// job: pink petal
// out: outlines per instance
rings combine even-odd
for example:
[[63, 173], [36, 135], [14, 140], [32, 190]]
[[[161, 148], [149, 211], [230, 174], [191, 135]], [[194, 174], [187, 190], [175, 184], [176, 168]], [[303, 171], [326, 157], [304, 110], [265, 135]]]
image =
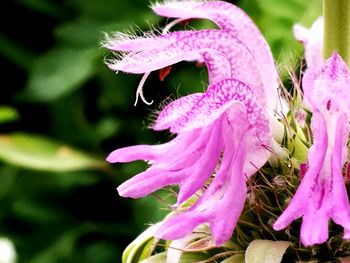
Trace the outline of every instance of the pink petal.
[[162, 127], [169, 127], [172, 133], [182, 132], [206, 126], [216, 120], [222, 114], [235, 104], [243, 104], [246, 108], [246, 113], [248, 117], [248, 122], [255, 127], [260, 137], [263, 141], [268, 136], [269, 132], [268, 122], [263, 112], [258, 104], [257, 99], [255, 95], [248, 86], [237, 80], [231, 79], [226, 79], [209, 86], [207, 92], [203, 94], [202, 99], [193, 105], [190, 111], [184, 112], [182, 116], [167, 125], [162, 124], [162, 119], [157, 119], [156, 124]]
[[177, 239], [190, 233], [197, 225], [205, 222], [209, 222], [217, 247], [229, 239], [242, 211], [246, 195], [245, 177], [242, 171], [245, 155], [246, 147], [244, 137], [246, 129], [240, 130], [235, 137], [231, 137], [230, 143], [227, 140], [227, 146], [223, 155], [223, 159], [219, 170], [213, 181], [200, 199], [191, 209], [184, 213], [169, 219], [159, 230], [155, 235], [165, 239]]
[[307, 205], [311, 202], [310, 206], [312, 206], [313, 199], [317, 200], [316, 195], [319, 196], [319, 192], [315, 194], [315, 191], [319, 190], [317, 183], [318, 176], [324, 163], [327, 147], [327, 141], [328, 141], [326, 125], [325, 121], [322, 115], [318, 114], [314, 114], [312, 121], [312, 128], [314, 139], [314, 145], [310, 148], [309, 153], [309, 166], [308, 170], [304, 176], [301, 183], [298, 188], [293, 198], [286, 209], [273, 225], [273, 228], [278, 231], [286, 227], [294, 220], [300, 217], [305, 214], [310, 207]]
[[305, 95], [312, 105], [312, 107], [324, 112], [332, 112], [334, 113], [339, 111], [344, 112], [350, 110], [350, 94], [349, 90], [350, 80], [350, 73], [346, 64], [338, 54], [334, 53], [323, 65], [320, 70], [308, 69], [304, 76], [303, 85]]
[[299, 25], [295, 25], [293, 29], [295, 38], [303, 43], [305, 47], [305, 56], [308, 68], [315, 70], [319, 69], [323, 62], [322, 54], [323, 42], [323, 35], [324, 21], [322, 16], [315, 21], [310, 29], [307, 29]]
[[[216, 81], [221, 77], [231, 76], [233, 78], [238, 79], [251, 87], [262, 105], [265, 104], [266, 97], [264, 87], [262, 82], [264, 77], [258, 69], [258, 64], [254, 55], [245, 45], [245, 44], [234, 38], [227, 32], [216, 30], [204, 30], [200, 31], [183, 31], [171, 33], [160, 37], [161, 45], [157, 45], [158, 39], [155, 39], [155, 48], [144, 50], [140, 48], [124, 55], [120, 60], [111, 60], [109, 64], [110, 68], [117, 71], [123, 71], [131, 73], [143, 73], [163, 68], [183, 60], [198, 60], [204, 55], [208, 58], [204, 58], [209, 66], [209, 75], [212, 83]], [[166, 46], [162, 45], [164, 38], [173, 39], [172, 43]], [[269, 91], [268, 101], [271, 97], [271, 92]]]
[[202, 151], [201, 156], [196, 162], [190, 169], [191, 170], [187, 177], [182, 181], [181, 187], [178, 195], [177, 204], [180, 204], [189, 198], [203, 186], [213, 173], [219, 159], [219, 156], [222, 149], [222, 142], [221, 135], [222, 131], [220, 123], [218, 123], [214, 126], [214, 130], [209, 138], [206, 142], [207, 142], [206, 148]]
[[175, 144], [172, 141], [166, 144], [150, 146], [152, 145], [140, 145], [122, 148], [116, 150], [109, 154], [110, 155], [106, 158], [108, 162], [112, 163], [121, 162], [119, 163], [129, 162], [137, 160], [154, 160], [158, 158], [158, 156], [164, 153], [173, 145]]
[[207, 52], [202, 52], [201, 55], [203, 58], [205, 62], [208, 69], [209, 77], [209, 84], [213, 84], [223, 79], [230, 78], [231, 76], [232, 69], [231, 68], [230, 62], [227, 58], [224, 53], [217, 51], [211, 50], [213, 51]]
[[178, 120], [181, 116], [187, 112], [192, 108], [195, 103], [201, 99], [202, 95], [201, 93], [195, 93], [197, 94], [192, 94], [178, 99], [172, 102], [163, 109], [160, 113], [157, 118], [157, 120], [152, 128], [155, 130], [163, 130], [168, 128], [174, 121]]
[[160, 169], [151, 167], [148, 170], [133, 177], [122, 184], [117, 188], [119, 195], [124, 197], [139, 198], [143, 197], [166, 186], [174, 185], [180, 183], [183, 178], [187, 175], [186, 170], [174, 171], [169, 171], [164, 169]]
[[[157, 45], [158, 39], [155, 39], [155, 48], [144, 50], [140, 48], [124, 55], [120, 60], [111, 60], [108, 65], [112, 69], [118, 71], [123, 71], [131, 73], [143, 73], [160, 69], [184, 60], [192, 61], [200, 59], [203, 52], [209, 53], [214, 59], [218, 53], [220, 57], [216, 58], [215, 62], [220, 61], [221, 57], [225, 56], [230, 65], [230, 68], [227, 63], [216, 64], [216, 72], [220, 69], [224, 72], [231, 68], [231, 76], [242, 81], [252, 88], [263, 105], [266, 98], [262, 82], [262, 75], [259, 73], [255, 59], [252, 52], [241, 42], [232, 37], [229, 33], [216, 30], [203, 30], [201, 31], [183, 31], [170, 33], [161, 37], [161, 42], [165, 38], [170, 38], [174, 40], [169, 46]], [[210, 72], [209, 75], [216, 75]]]
[[327, 241], [328, 237], [328, 218], [326, 211], [322, 210], [314, 210], [305, 212], [305, 213], [301, 227], [301, 231], [300, 237], [301, 241], [304, 246], [311, 246], [315, 244], [321, 244]]
[[[329, 125], [320, 113], [314, 111], [313, 120], [313, 126], [314, 144], [310, 150], [309, 157], [309, 167], [296, 193], [287, 208], [274, 224], [274, 229], [279, 230], [284, 228], [297, 218], [303, 215], [303, 220], [301, 228], [301, 241], [306, 246], [323, 243], [328, 239], [328, 220], [332, 218], [334, 222], [345, 228], [345, 236], [349, 233], [350, 227], [350, 205], [342, 173], [344, 151], [347, 154], [346, 142], [349, 126], [347, 118], [344, 113], [335, 121], [336, 125], [335, 132], [330, 138], [326, 136], [330, 134], [329, 129]], [[327, 151], [327, 147], [331, 147], [332, 151]]]
[[[266, 105], [272, 105], [276, 103], [278, 96], [277, 92], [278, 88], [278, 75], [271, 52], [268, 45], [259, 30], [247, 15], [240, 9], [232, 4], [221, 1], [195, 2], [190, 1], [170, 1], [153, 5], [152, 8], [157, 14], [168, 17], [181, 18], [187, 19], [194, 18], [202, 18], [211, 20], [218, 25], [220, 29], [228, 32], [247, 47], [252, 52], [261, 76], [262, 76], [268, 103]], [[237, 78], [248, 84], [244, 79]]]
[[[178, 203], [180, 204], [199, 190], [211, 175], [215, 167], [218, 160], [221, 148], [221, 132], [220, 123], [202, 131], [200, 135], [195, 131], [184, 136], [179, 136], [180, 140], [176, 138], [176, 144], [154, 160], [153, 164], [148, 170], [133, 177], [117, 188], [120, 195], [126, 197], [139, 198], [147, 195], [166, 186], [177, 184], [181, 185], [181, 188], [178, 199]], [[181, 148], [182, 152], [178, 152]], [[187, 140], [192, 138], [192, 141]]]
[[335, 140], [331, 158], [332, 172], [332, 190], [333, 205], [331, 208], [331, 213], [333, 221], [337, 224], [342, 225], [345, 229], [345, 233], [350, 232], [350, 207], [348, 195], [343, 176], [342, 169], [348, 154], [347, 142], [349, 131], [349, 126], [348, 119], [345, 114], [338, 119], [337, 124], [335, 136]]

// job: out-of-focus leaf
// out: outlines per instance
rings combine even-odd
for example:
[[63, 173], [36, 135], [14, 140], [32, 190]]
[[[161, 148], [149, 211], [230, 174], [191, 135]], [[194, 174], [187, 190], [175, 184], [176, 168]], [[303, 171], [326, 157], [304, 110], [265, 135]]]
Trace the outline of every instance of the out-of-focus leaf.
[[[130, 22], [136, 24], [136, 22], [145, 20], [150, 14], [154, 17], [156, 17], [148, 7], [150, 2], [142, 0], [124, 1], [106, 0], [102, 1], [98, 0], [89, 0], [88, 5], [86, 0], [72, 0], [71, 2], [75, 4], [78, 9], [86, 16], [92, 19], [105, 20], [121, 20]], [[148, 22], [153, 23], [153, 20]], [[141, 25], [137, 23], [138, 27]]]
[[58, 238], [56, 242], [41, 252], [31, 260], [28, 262], [33, 263], [49, 263], [62, 262], [62, 258], [66, 257], [67, 259], [73, 252], [74, 245], [76, 241], [76, 240], [80, 234], [81, 230], [80, 229], [78, 230], [73, 230], [65, 233], [60, 237]]
[[208, 84], [208, 80], [207, 71], [205, 67], [196, 67], [192, 64], [186, 63], [187, 65], [186, 69], [174, 70], [174, 74], [172, 71], [168, 77], [168, 82], [170, 86], [171, 84], [171, 89], [176, 99], [180, 95], [187, 95], [190, 93], [202, 92], [206, 89]]
[[103, 37], [103, 32], [109, 32], [114, 30], [115, 24], [104, 24], [100, 21], [93, 20], [89, 17], [83, 17], [78, 19], [71, 22], [66, 23], [58, 27], [55, 31], [55, 36], [61, 41], [65, 44], [73, 45], [81, 47], [94, 47], [99, 48], [99, 44]]
[[81, 86], [86, 81], [93, 76], [95, 70], [94, 65], [96, 59], [101, 56], [96, 45], [96, 48], [88, 49], [74, 49], [62, 48], [53, 50], [40, 57], [34, 66], [33, 71], [31, 72], [29, 81], [23, 93], [20, 94], [20, 98], [25, 100], [34, 101], [49, 102], [59, 98], [70, 93]]
[[109, 118], [103, 118], [97, 123], [96, 128], [96, 132], [99, 136], [99, 137], [104, 139], [117, 133], [120, 128], [120, 123], [118, 123], [115, 119]]
[[311, 0], [307, 1], [301, 0], [291, 0], [287, 1], [273, 0], [266, 0], [262, 1], [256, 0], [241, 0], [240, 5], [254, 21], [262, 32], [271, 48], [275, 58], [283, 68], [280, 68], [284, 76], [287, 72], [286, 70], [292, 68], [291, 63], [295, 63], [295, 58], [298, 58], [302, 56], [302, 45], [296, 41], [293, 35], [292, 28], [295, 23], [302, 23], [309, 27], [317, 17], [321, 15], [322, 4], [320, 0]]
[[8, 163], [26, 168], [49, 171], [63, 172], [102, 167], [104, 163], [84, 153], [65, 145], [60, 144], [49, 139], [35, 135], [16, 133], [18, 134], [6, 135], [0, 135], [0, 159]]
[[93, 244], [89, 246], [85, 249], [85, 257], [83, 261], [81, 262], [88, 263], [92, 263], [103, 262], [107, 263], [108, 262], [116, 262], [118, 258], [119, 251], [115, 251], [117, 250], [116, 246], [111, 243], [105, 241], [101, 241]]
[[157, 224], [153, 225], [147, 229], [142, 233], [131, 243], [128, 246], [124, 251], [123, 253], [122, 260], [123, 263], [135, 263], [139, 262], [144, 259], [148, 258], [151, 255], [152, 251], [152, 245], [154, 241], [154, 236], [155, 232], [159, 229], [160, 223]]
[[17, 0], [15, 1], [26, 7], [40, 13], [54, 17], [61, 18], [65, 13], [64, 9], [62, 8], [60, 4], [56, 4], [52, 1], [42, 0]]
[[49, 208], [43, 207], [40, 203], [36, 203], [30, 200], [21, 200], [14, 202], [12, 207], [13, 213], [20, 217], [20, 218], [24, 218], [27, 221], [35, 222], [45, 224], [43, 223], [52, 222], [57, 222], [57, 211], [48, 209]]
[[290, 242], [284, 241], [257, 240], [253, 240], [249, 245], [246, 251], [245, 256], [245, 263], [280, 263], [286, 250], [290, 246]]
[[15, 41], [1, 34], [0, 35], [0, 55], [6, 58], [14, 64], [19, 67], [25, 70], [29, 70], [35, 58], [36, 57], [34, 53], [26, 48]]
[[6, 196], [11, 190], [15, 185], [17, 177], [18, 171], [19, 170], [15, 168], [10, 166], [4, 166], [6, 167], [1, 167], [0, 172], [0, 200]]
[[[203, 253], [184, 253], [184, 254], [179, 263], [187, 263], [198, 262], [207, 259], [207, 255]], [[166, 252], [162, 252], [148, 258], [140, 262], [141, 263], [160, 263], [169, 262], [168, 260], [167, 262], [167, 257]]]
[[3, 123], [13, 121], [15, 121], [19, 119], [19, 115], [17, 111], [13, 108], [12, 107], [0, 106], [0, 124]]
[[229, 258], [228, 258], [221, 262], [222, 263], [242, 263], [246, 262], [244, 260], [244, 255], [240, 254], [238, 254], [233, 256]]

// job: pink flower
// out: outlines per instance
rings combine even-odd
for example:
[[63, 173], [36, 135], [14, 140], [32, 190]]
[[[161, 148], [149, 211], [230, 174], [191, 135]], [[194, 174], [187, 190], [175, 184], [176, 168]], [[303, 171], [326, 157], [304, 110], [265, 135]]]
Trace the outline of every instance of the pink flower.
[[304, 96], [310, 104], [313, 113], [311, 126], [313, 135], [313, 145], [310, 149], [308, 159], [308, 169], [299, 186], [296, 193], [287, 208], [274, 224], [274, 229], [279, 230], [284, 228], [297, 218], [303, 217], [301, 228], [301, 241], [306, 246], [323, 243], [328, 239], [328, 223], [330, 218], [345, 229], [344, 238], [350, 238], [350, 206], [342, 172], [344, 164], [347, 159], [347, 140], [349, 131], [350, 93], [350, 73], [345, 63], [338, 54], [334, 53], [331, 58], [324, 62], [320, 68], [309, 68], [306, 72], [303, 80]]
[[186, 211], [167, 220], [156, 234], [159, 238], [170, 239], [178, 239], [190, 234], [198, 224], [209, 222], [216, 245], [220, 245], [229, 239], [242, 211], [246, 196], [246, 180], [265, 164], [270, 154], [266, 149], [271, 143], [270, 125], [269, 120], [277, 101], [277, 74], [271, 53], [262, 35], [250, 19], [237, 7], [221, 1], [200, 2], [194, 1], [173, 1], [154, 5], [153, 10], [160, 15], [182, 19], [197, 18], [204, 18], [212, 20], [218, 25], [219, 29], [192, 31], [181, 31], [163, 34], [159, 36], [149, 35], [142, 37], [127, 36], [119, 33], [114, 39], [109, 39], [106, 45], [110, 49], [124, 52], [120, 59], [109, 62], [110, 69], [132, 73], [147, 73], [152, 70], [160, 69], [183, 60], [197, 60], [204, 61], [208, 68], [210, 84], [206, 92], [189, 95], [170, 103], [159, 115], [153, 127], [154, 131], [168, 129], [177, 136], [168, 143], [153, 146], [141, 145], [118, 149], [108, 156], [108, 162], [128, 162], [142, 159], [151, 163], [151, 167], [119, 186], [118, 191], [121, 196], [136, 198], [140, 198], [166, 186], [173, 185], [180, 185], [177, 204], [181, 204], [205, 186], [204, 193], [195, 204]]

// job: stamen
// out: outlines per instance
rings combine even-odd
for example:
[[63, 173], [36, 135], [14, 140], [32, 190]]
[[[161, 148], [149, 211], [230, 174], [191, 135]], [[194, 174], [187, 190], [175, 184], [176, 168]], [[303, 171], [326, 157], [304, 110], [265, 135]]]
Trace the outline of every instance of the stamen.
[[[136, 93], [136, 97], [135, 101], [134, 106], [136, 106], [138, 102], [138, 98], [140, 97], [143, 102], [148, 105], [151, 105], [153, 102], [153, 100], [150, 102], [147, 101], [144, 96], [143, 91], [143, 87], [145, 83], [146, 79], [147, 79], [151, 72], [146, 72], [143, 76], [138, 86]], [[163, 30], [162, 31], [162, 35], [166, 34], [171, 28], [177, 24], [189, 19], [187, 19], [180, 18], [174, 20], [165, 26]], [[166, 73], [164, 77], [164, 79], [166, 75], [169, 74], [170, 70]]]
[[187, 20], [188, 22], [188, 19], [180, 18], [174, 20], [173, 21], [166, 25], [162, 31], [162, 35], [166, 34], [166, 32], [167, 34], [169, 30], [177, 24]]
[[153, 100], [150, 102], [147, 101], [144, 96], [143, 91], [143, 87], [145, 83], [146, 79], [147, 79], [151, 72], [146, 72], [143, 76], [138, 86], [136, 93], [136, 99], [134, 105], [135, 106], [136, 106], [138, 101], [138, 97], [140, 97], [143, 102], [148, 105], [151, 105], [153, 102]]

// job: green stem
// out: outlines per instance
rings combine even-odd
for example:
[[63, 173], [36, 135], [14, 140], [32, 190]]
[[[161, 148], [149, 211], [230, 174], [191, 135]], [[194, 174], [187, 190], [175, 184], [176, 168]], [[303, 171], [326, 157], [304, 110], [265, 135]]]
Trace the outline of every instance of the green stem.
[[345, 62], [350, 66], [350, 0], [323, 0], [323, 10], [325, 26], [324, 29], [324, 38], [323, 55], [324, 59], [328, 58], [332, 55], [334, 51], [338, 52]]

